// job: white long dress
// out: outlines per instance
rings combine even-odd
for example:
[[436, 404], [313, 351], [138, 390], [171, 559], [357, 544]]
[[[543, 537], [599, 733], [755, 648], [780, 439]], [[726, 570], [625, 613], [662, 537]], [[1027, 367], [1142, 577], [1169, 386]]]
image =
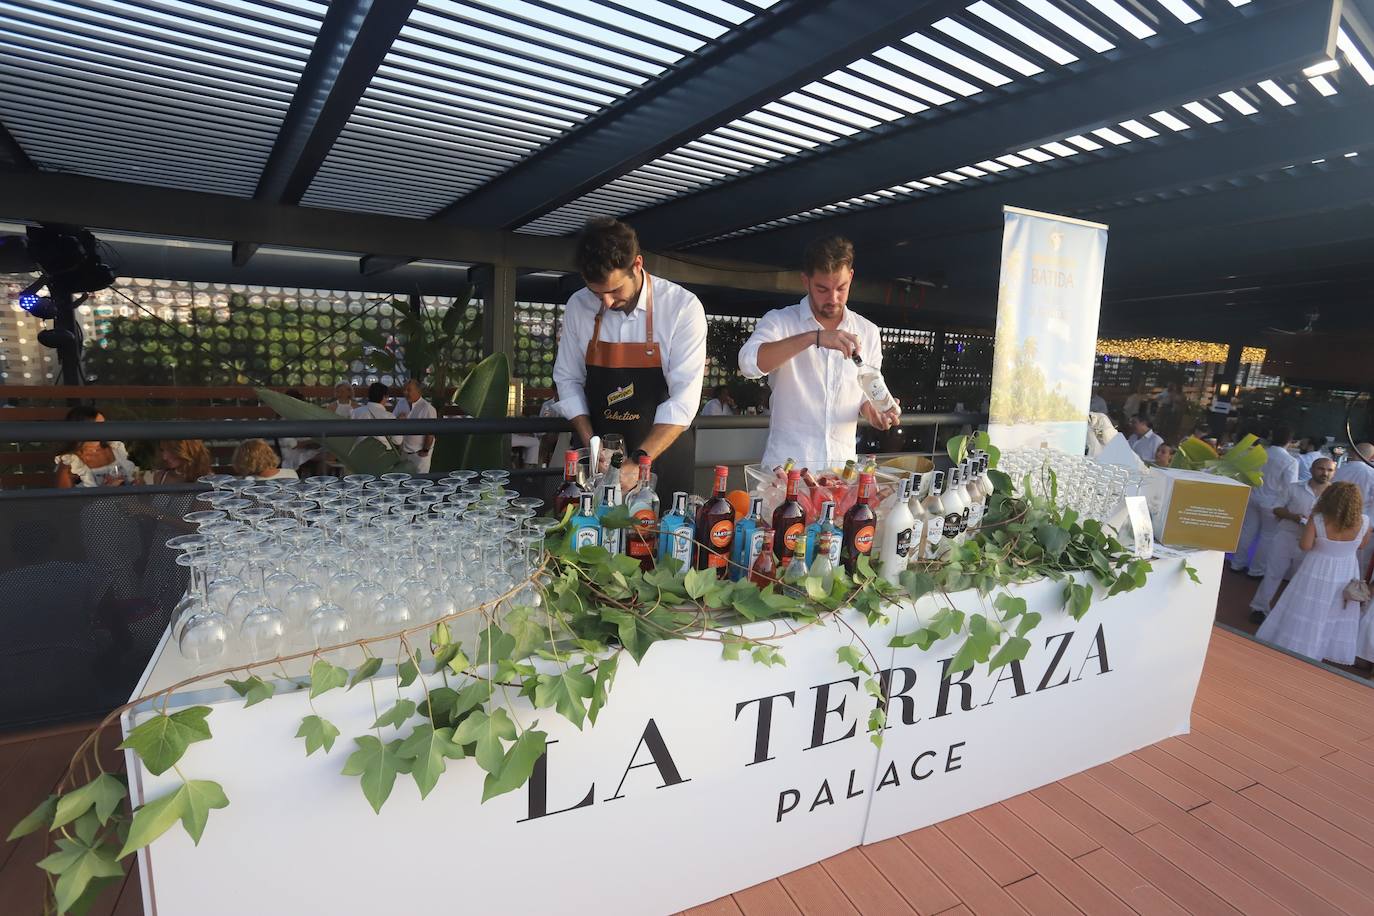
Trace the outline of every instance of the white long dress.
[[1290, 583], [1257, 633], [1259, 638], [1304, 656], [1318, 660], [1326, 659], [1343, 664], [1354, 664], [1360, 621], [1360, 604], [1344, 600], [1343, 593], [1346, 585], [1360, 574], [1355, 552], [1369, 528], [1369, 519], [1363, 519], [1356, 537], [1349, 541], [1337, 541], [1327, 538], [1322, 515], [1313, 515], [1316, 539]]

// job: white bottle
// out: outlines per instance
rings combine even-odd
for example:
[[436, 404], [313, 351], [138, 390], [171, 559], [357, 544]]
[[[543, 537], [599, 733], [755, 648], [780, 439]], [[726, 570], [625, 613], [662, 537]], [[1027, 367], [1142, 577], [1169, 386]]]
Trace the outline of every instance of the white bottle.
[[926, 532], [922, 539], [920, 550], [921, 559], [934, 561], [940, 554], [943, 540], [944, 510], [943, 496], [944, 472], [936, 471], [933, 475], [929, 492], [922, 504], [927, 519]]
[[940, 501], [941, 510], [944, 521], [941, 552], [946, 553], [962, 543], [962, 527], [967, 503], [962, 494], [962, 483], [959, 468], [955, 467], [949, 471], [949, 483]]
[[876, 368], [865, 364], [859, 354], [854, 353], [852, 359], [858, 369], [858, 380], [862, 391], [866, 399], [872, 403], [881, 412], [897, 409], [897, 403], [891, 394], [880, 371]]
[[914, 519], [909, 507], [911, 480], [903, 480], [898, 498], [893, 503], [884, 520], [879, 552], [882, 574], [887, 581], [896, 585], [900, 573], [907, 567], [912, 543]]
[[[612, 555], [624, 553], [624, 543], [625, 529], [604, 527], [602, 535], [602, 546]], [[601, 492], [602, 498], [601, 505], [596, 514], [601, 518], [621, 503], [621, 494], [620, 487], [618, 483], [604, 485]]]
[[927, 536], [926, 528], [928, 519], [923, 502], [926, 496], [925, 489], [929, 484], [929, 477], [920, 473], [913, 473], [909, 480], [911, 496], [908, 506], [913, 518], [913, 533], [911, 549], [908, 559], [908, 566], [923, 557], [924, 544]]
[[976, 457], [971, 461], [970, 476], [966, 489], [970, 504], [970, 509], [966, 526], [966, 532], [971, 533], [977, 530], [980, 525], [985, 505], [985, 498], [982, 490], [981, 459]]

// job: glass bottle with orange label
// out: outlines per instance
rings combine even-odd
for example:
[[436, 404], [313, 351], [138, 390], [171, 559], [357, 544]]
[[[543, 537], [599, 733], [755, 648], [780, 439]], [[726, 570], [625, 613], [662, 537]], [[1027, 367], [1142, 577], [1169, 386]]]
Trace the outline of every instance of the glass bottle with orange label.
[[579, 459], [577, 450], [570, 449], [565, 452], [565, 464], [564, 481], [554, 495], [553, 508], [555, 517], [561, 519], [569, 506], [576, 508], [579, 504], [581, 495], [587, 492], [578, 481], [578, 471]]
[[777, 583], [777, 561], [774, 555], [774, 532], [770, 529], [765, 529], [763, 547], [749, 572], [749, 581], [761, 588]]
[[788, 471], [786, 494], [784, 501], [773, 511], [772, 528], [775, 534], [773, 550], [776, 559], [784, 564], [799, 547], [804, 545], [806, 518], [805, 512], [797, 497], [801, 474], [800, 470]]
[[638, 461], [639, 471], [638, 484], [625, 496], [625, 503], [633, 525], [628, 534], [626, 548], [627, 555], [639, 560], [644, 571], [652, 568], [657, 544], [657, 532], [660, 503], [658, 496], [652, 485], [651, 460], [648, 456], [641, 456]]
[[861, 556], [870, 556], [872, 551], [878, 515], [872, 505], [875, 497], [875, 479], [873, 474], [863, 472], [860, 476], [859, 495], [856, 502], [847, 512], [844, 519], [841, 558], [847, 572], [853, 573]]
[[699, 569], [716, 569], [718, 577], [727, 577], [730, 554], [734, 539], [735, 515], [734, 507], [726, 497], [728, 486], [728, 466], [716, 466], [713, 494], [702, 506], [696, 517], [696, 530], [697, 544], [694, 568]]

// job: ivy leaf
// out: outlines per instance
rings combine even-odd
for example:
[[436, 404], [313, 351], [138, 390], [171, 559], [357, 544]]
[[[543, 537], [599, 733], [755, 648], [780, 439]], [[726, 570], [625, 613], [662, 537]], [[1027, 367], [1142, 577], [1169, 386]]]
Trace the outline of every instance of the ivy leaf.
[[402, 742], [398, 739], [386, 744], [374, 736], [366, 735], [354, 739], [358, 747], [346, 762], [341, 774], [361, 777], [361, 786], [365, 797], [376, 813], [380, 813], [381, 808], [391, 794], [397, 774], [406, 768], [398, 751]]
[[870, 734], [870, 739], [877, 747], [881, 748], [882, 742], [882, 732], [886, 725], [886, 711], [880, 706], [870, 711], [868, 722], [868, 731]]
[[75, 820], [93, 807], [101, 825], [105, 824], [127, 794], [125, 784], [109, 773], [103, 773], [94, 780], [61, 796], [57, 803], [50, 829], [57, 829]]
[[451, 720], [455, 721], [462, 716], [485, 703], [490, 699], [492, 690], [491, 682], [484, 680], [476, 680], [458, 692], [457, 696], [449, 713]]
[[334, 743], [340, 732], [331, 722], [317, 715], [310, 715], [303, 718], [302, 723], [295, 736], [305, 739], [307, 757], [322, 748], [326, 754], [331, 751]]
[[1042, 615], [1037, 612], [1031, 612], [1022, 616], [1017, 626], [1016, 633], [1016, 637], [1023, 637], [1040, 623]]
[[[312, 665], [310, 675], [310, 699], [316, 698], [324, 693], [336, 688], [345, 686], [348, 682], [349, 672], [345, 669], [322, 659], [317, 659]], [[366, 661], [362, 667], [368, 666]]]
[[1004, 618], [1009, 620], [1026, 612], [1027, 603], [1024, 597], [1014, 597], [1007, 593], [1002, 593], [993, 602], [994, 608], [1003, 612]]
[[[347, 685], [347, 691], [361, 683], [375, 676], [381, 667], [382, 661], [379, 657], [370, 656], [354, 671]], [[312, 685], [312, 699], [314, 694]], [[312, 669], [312, 681], [313, 679], [313, 667]]]
[[748, 641], [737, 636], [727, 634], [721, 636], [720, 640], [722, 648], [722, 660], [733, 661], [739, 660], [741, 651], [745, 647], [749, 644]]
[[717, 572], [713, 569], [692, 569], [685, 575], [685, 586], [688, 594], [691, 598], [699, 600], [705, 596], [709, 588], [718, 582]]
[[1065, 585], [1064, 596], [1068, 613], [1076, 620], [1081, 620], [1090, 608], [1093, 595], [1092, 585], [1070, 582]]
[[517, 660], [527, 658], [536, 649], [548, 643], [548, 629], [533, 617], [534, 609], [524, 606], [520, 606], [515, 608], [506, 615], [504, 622], [506, 632], [513, 638], [514, 645], [509, 654], [510, 658]]
[[1202, 584], [1201, 580], [1196, 569], [1187, 562], [1185, 561], [1182, 565], [1182, 571], [1196, 584]]
[[190, 744], [209, 739], [211, 734], [205, 720], [212, 710], [207, 706], [196, 706], [169, 715], [160, 713], [131, 731], [118, 748], [134, 750], [152, 775], [160, 775], [179, 761]]
[[829, 597], [829, 591], [825, 586], [822, 579], [819, 575], [815, 576], [808, 575], [804, 581], [806, 594], [815, 601], [823, 601]]
[[864, 681], [864, 688], [867, 693], [872, 696], [882, 704], [887, 698], [884, 695], [880, 682], [877, 678], [871, 677]]
[[243, 681], [237, 681], [230, 678], [225, 681], [239, 696], [247, 699], [243, 708], [248, 708], [273, 696], [276, 688], [274, 684], [265, 681], [256, 674]]
[[775, 610], [764, 598], [755, 585], [745, 583], [749, 588], [741, 588], [737, 587], [731, 595], [731, 605], [735, 611], [747, 620], [754, 621], [771, 617], [775, 614]]
[[775, 665], [786, 666], [785, 658], [781, 655], [776, 647], [766, 644], [762, 644], [755, 647], [750, 654], [755, 662], [771, 667]]
[[614, 679], [618, 667], [619, 653], [599, 660], [592, 696], [587, 715], [591, 723], [595, 725], [598, 714], [604, 707], [608, 698], [608, 693]]
[[164, 833], [179, 819], [197, 846], [207, 822], [210, 810], [228, 807], [228, 800], [218, 783], [202, 780], [192, 780], [184, 783], [175, 790], [141, 807], [135, 812], [128, 836], [119, 858], [150, 844]]
[[483, 802], [502, 794], [515, 790], [527, 782], [535, 764], [546, 751], [546, 733], [533, 729], [527, 729], [519, 737], [505, 755], [496, 771], [489, 770], [483, 786]]
[[405, 661], [398, 666], [397, 673], [399, 686], [402, 688], [409, 686], [415, 681], [419, 674], [418, 661], [418, 649], [415, 657], [407, 657]]
[[1044, 550], [1046, 558], [1050, 561], [1057, 561], [1068, 545], [1070, 540], [1070, 531], [1063, 527], [1047, 522], [1036, 527], [1033, 534]]
[[17, 823], [12, 829], [6, 838], [6, 842], [10, 842], [41, 829], [46, 830], [50, 829], [56, 810], [59, 797], [55, 795], [50, 795], [31, 812]]
[[503, 631], [497, 624], [491, 623], [482, 630], [476, 662], [480, 665], [496, 664], [504, 660], [511, 658], [516, 647], [516, 639]]
[[840, 662], [847, 665], [857, 673], [870, 674], [872, 673], [864, 660], [864, 656], [856, 646], [849, 645], [838, 648], [837, 657]]
[[998, 650], [989, 663], [989, 671], [994, 672], [1005, 665], [1013, 661], [1021, 661], [1026, 657], [1031, 645], [1029, 641], [1019, 636], [1011, 638]]
[[538, 675], [534, 699], [535, 705], [541, 707], [553, 707], [580, 730], [586, 715], [584, 702], [593, 696], [595, 683], [593, 677], [585, 673], [585, 665], [578, 664], [567, 668], [560, 673]]
[[398, 749], [399, 755], [412, 760], [411, 773], [417, 785], [422, 799], [426, 797], [446, 770], [446, 759], [461, 759], [466, 756], [463, 746], [453, 741], [453, 729], [448, 727], [436, 728], [430, 723], [419, 725], [401, 744]]
[[416, 703], [408, 699], [401, 698], [389, 710], [378, 717], [371, 727], [375, 729], [386, 727], [393, 727], [398, 729], [416, 713]]
[[436, 650], [448, 645], [452, 642], [451, 631], [446, 621], [440, 621], [435, 626], [430, 638], [431, 649]]
[[103, 848], [63, 837], [57, 840], [58, 851], [51, 854], [38, 863], [39, 867], [57, 876], [54, 891], [58, 912], [68, 912], [83, 895], [92, 881], [102, 878], [121, 878], [125, 875], [122, 868]]
[[477, 709], [454, 730], [454, 741], [462, 745], [476, 744], [476, 756], [478, 764], [491, 775], [501, 771], [505, 754], [501, 741], [514, 739], [518, 731], [504, 708], [498, 707], [490, 714]]

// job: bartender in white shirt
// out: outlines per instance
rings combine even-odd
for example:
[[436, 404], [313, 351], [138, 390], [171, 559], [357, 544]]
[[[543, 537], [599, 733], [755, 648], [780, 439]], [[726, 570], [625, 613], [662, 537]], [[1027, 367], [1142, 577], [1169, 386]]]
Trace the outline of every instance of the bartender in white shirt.
[[836, 236], [817, 240], [807, 247], [803, 258], [802, 281], [807, 294], [799, 303], [765, 314], [739, 353], [739, 369], [748, 379], [767, 377], [772, 390], [769, 434], [762, 464], [772, 468], [791, 458], [813, 470], [838, 467], [856, 457], [856, 426], [861, 414], [877, 429], [886, 430], [899, 420], [899, 409], [880, 414], [864, 397], [858, 382], [858, 368], [850, 358], [857, 352], [866, 364], [880, 369], [882, 356], [878, 327], [845, 307], [854, 274], [854, 246], [846, 239]]
[[586, 286], [571, 297], [566, 305], [553, 377], [559, 394], [559, 410], [572, 424], [576, 438], [585, 446], [593, 435], [621, 434], [626, 450], [621, 486], [628, 492], [637, 477], [637, 459], [642, 453], [652, 460], [660, 494], [692, 490], [695, 465], [695, 436], [691, 426], [699, 408], [705, 364], [707, 327], [704, 308], [695, 295], [670, 281], [648, 275], [633, 228], [609, 217], [590, 221], [577, 241], [576, 264]]
[[[402, 437], [401, 449], [412, 473], [421, 474], [429, 473], [435, 436], [431, 434], [410, 434]], [[412, 378], [407, 381], [403, 389], [401, 401], [405, 402], [408, 406], [405, 416], [413, 420], [428, 420], [437, 419], [438, 415], [436, 409], [423, 397], [419, 382]]]

